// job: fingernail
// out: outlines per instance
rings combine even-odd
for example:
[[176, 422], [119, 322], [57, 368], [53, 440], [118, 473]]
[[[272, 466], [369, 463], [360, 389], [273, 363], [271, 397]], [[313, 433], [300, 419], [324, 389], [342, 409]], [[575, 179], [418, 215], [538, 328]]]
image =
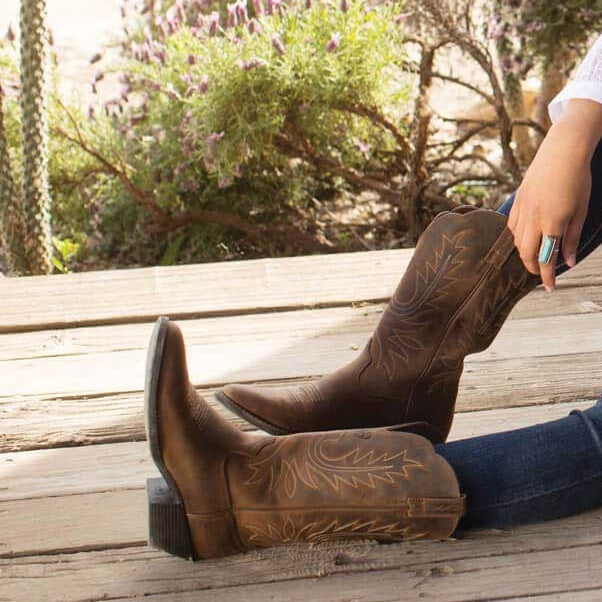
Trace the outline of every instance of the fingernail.
[[567, 265], [570, 267], [574, 267], [576, 264], [576, 254], [569, 254], [567, 260]]
[[549, 293], [552, 293], [554, 289], [554, 286], [544, 285], [545, 290]]

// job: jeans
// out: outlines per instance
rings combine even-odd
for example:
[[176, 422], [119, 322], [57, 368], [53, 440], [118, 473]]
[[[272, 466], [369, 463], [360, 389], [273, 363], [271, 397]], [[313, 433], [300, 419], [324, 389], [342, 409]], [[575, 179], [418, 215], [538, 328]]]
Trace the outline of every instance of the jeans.
[[[602, 394], [598, 403], [583, 412], [575, 411], [562, 419], [525, 428], [436, 445], [437, 452], [447, 459], [456, 472], [462, 492], [467, 496], [467, 512], [459, 527], [501, 527], [565, 517], [602, 505]], [[592, 192], [577, 254], [578, 263], [602, 243], [602, 140], [595, 152], [591, 163], [592, 179]], [[508, 215], [515, 198], [516, 191], [499, 207], [498, 212]], [[556, 274], [560, 274], [568, 269], [561, 254], [558, 255]]]

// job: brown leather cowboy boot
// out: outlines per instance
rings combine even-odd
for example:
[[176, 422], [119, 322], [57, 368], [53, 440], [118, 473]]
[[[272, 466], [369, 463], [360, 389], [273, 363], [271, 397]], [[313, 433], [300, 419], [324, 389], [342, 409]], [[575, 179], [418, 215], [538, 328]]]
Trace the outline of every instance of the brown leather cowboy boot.
[[214, 411], [189, 383], [183, 339], [180, 330], [166, 318], [159, 318], [149, 348], [145, 394], [147, 433], [153, 459], [163, 478], [148, 480], [149, 543], [181, 557], [198, 559], [222, 556], [253, 548], [292, 542], [320, 542], [337, 538], [364, 538], [391, 541], [422, 538], [445, 538], [453, 532], [465, 508], [453, 469], [435, 450], [429, 441], [415, 434], [382, 429], [303, 434], [279, 437], [244, 433]]
[[230, 410], [271, 434], [279, 435], [300, 432], [405, 424], [405, 429], [422, 434], [435, 442], [445, 441], [450, 429], [464, 356], [483, 350], [490, 345], [513, 306], [541, 281], [524, 268], [514, 244], [512, 232], [506, 227], [506, 217], [491, 210], [463, 207], [437, 216], [420, 238], [411, 261], [370, 340], [357, 358], [347, 365], [314, 383], [288, 388], [263, 388], [246, 385], [229, 385], [217, 394], [218, 400]]

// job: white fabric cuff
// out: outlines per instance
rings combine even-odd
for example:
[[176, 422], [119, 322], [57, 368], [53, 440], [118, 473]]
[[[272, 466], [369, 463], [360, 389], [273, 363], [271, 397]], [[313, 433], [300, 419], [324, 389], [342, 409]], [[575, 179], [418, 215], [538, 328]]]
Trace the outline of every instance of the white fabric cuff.
[[548, 112], [551, 120], [554, 124], [560, 116], [568, 101], [575, 98], [592, 100], [602, 104], [602, 81], [574, 81], [567, 84], [554, 98], [548, 105]]

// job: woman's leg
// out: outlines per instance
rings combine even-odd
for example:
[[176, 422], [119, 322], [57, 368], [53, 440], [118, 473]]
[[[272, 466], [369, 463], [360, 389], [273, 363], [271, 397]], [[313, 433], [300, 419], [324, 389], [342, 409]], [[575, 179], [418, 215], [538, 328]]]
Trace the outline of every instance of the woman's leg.
[[[597, 146], [590, 165], [592, 174], [592, 191], [590, 197], [588, 212], [584, 225], [577, 254], [577, 262], [581, 261], [598, 246], [602, 243], [602, 140]], [[509, 215], [516, 194], [515, 190], [496, 211], [505, 215]], [[556, 270], [556, 274], [560, 274], [569, 269], [564, 260], [561, 253], [559, 253]]]
[[456, 472], [461, 488], [467, 499], [467, 513], [459, 527], [500, 527], [565, 517], [602, 505], [602, 394], [597, 404], [583, 412], [575, 411], [562, 419], [530, 427], [437, 445], [437, 452], [447, 459]]

